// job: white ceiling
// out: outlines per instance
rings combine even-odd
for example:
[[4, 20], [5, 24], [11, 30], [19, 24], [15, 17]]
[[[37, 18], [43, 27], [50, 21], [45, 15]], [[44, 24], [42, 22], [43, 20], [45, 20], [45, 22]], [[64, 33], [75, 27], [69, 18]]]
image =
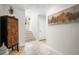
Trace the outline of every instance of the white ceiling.
[[12, 5], [18, 7], [22, 9], [26, 9], [24, 10], [29, 11], [35, 12], [41, 14], [45, 14], [47, 10], [48, 8], [49, 10], [49, 7], [53, 6], [50, 4], [14, 4], [16, 5]]
[[34, 12], [39, 12], [37, 13], [45, 15], [47, 10], [50, 10], [48, 9], [53, 8], [54, 11], [57, 12], [54, 10], [59, 9], [59, 7], [73, 6], [72, 5], [72, 4], [12, 4], [10, 5], [23, 9], [25, 9], [27, 12], [28, 10]]

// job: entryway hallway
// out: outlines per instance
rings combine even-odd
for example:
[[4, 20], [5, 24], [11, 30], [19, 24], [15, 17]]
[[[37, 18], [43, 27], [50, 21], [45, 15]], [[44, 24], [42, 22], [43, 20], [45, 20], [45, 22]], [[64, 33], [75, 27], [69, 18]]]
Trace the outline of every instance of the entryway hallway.
[[[15, 25], [16, 29], [18, 27], [18, 30], [13, 31], [15, 30], [13, 29], [15, 29], [13, 25], [14, 21], [13, 20], [11, 24], [10, 22], [12, 28], [11, 29], [12, 33], [8, 35], [4, 35], [7, 37], [7, 36], [12, 38], [1, 39], [0, 41], [2, 44], [4, 40], [4, 44], [6, 41], [10, 44], [5, 43], [7, 44], [7, 46], [9, 45], [12, 49], [10, 50], [9, 49], [10, 48], [3, 48], [6, 47], [6, 45], [4, 45], [0, 47], [1, 55], [5, 54], [6, 52], [10, 52], [6, 54], [10, 55], [8, 54], [13, 55], [53, 55], [58, 54], [58, 55], [62, 54], [67, 55], [79, 55], [79, 16], [78, 18], [79, 14], [79, 4], [1, 4], [0, 7], [0, 15], [2, 16], [7, 15], [12, 17], [12, 16], [18, 19], [18, 22], [14, 22], [17, 23], [18, 23], [18, 26], [16, 27]], [[14, 14], [12, 15], [10, 15], [8, 11], [10, 8], [10, 6], [12, 6], [14, 11]], [[13, 46], [17, 44], [13, 44], [16, 43], [18, 43], [19, 51], [18, 53], [18, 49], [16, 50], [16, 45], [14, 48]], [[11, 51], [13, 48], [15, 49], [12, 51]], [[13, 33], [14, 35], [15, 37], [13, 37]], [[1, 28], [3, 28], [2, 25]], [[16, 36], [18, 38], [15, 38]], [[69, 14], [70, 16], [67, 15]], [[17, 32], [16, 34], [14, 33]], [[8, 32], [10, 32], [9, 30]], [[6, 51], [8, 50], [10, 51]], [[4, 30], [3, 31], [4, 33]]]

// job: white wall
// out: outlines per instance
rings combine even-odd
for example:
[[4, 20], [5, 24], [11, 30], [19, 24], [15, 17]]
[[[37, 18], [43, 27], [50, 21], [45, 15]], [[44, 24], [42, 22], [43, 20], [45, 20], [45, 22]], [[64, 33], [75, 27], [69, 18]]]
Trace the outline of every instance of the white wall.
[[31, 18], [30, 24], [30, 28], [32, 32], [36, 39], [38, 39], [39, 35], [39, 28], [38, 19], [37, 15], [32, 15]]
[[40, 40], [45, 39], [46, 39], [46, 16], [44, 15], [38, 15], [39, 25], [39, 38]]
[[[46, 29], [47, 39], [47, 44], [53, 48], [64, 54], [79, 54], [79, 23], [63, 24], [59, 25], [48, 26], [48, 18], [45, 20], [47, 20], [46, 24], [47, 23], [46, 27], [47, 31]], [[57, 7], [57, 10], [56, 8], [55, 13], [57, 11], [58, 12], [60, 10], [64, 9], [68, 7], [70, 7], [70, 5], [68, 6], [64, 6], [66, 7], [61, 6]], [[49, 9], [49, 13], [48, 11], [47, 16], [52, 14], [54, 11], [52, 11], [50, 11], [54, 9], [53, 8], [52, 6], [51, 9]], [[72, 5], [71, 4], [71, 6], [72, 6]]]
[[[25, 36], [25, 26], [24, 28], [25, 22], [24, 24], [25, 18], [25, 10], [18, 8], [18, 5], [17, 7], [13, 5], [12, 5], [14, 9], [14, 15], [17, 19], [18, 17], [19, 24], [18, 22], [19, 28], [19, 43], [20, 45], [24, 45], [25, 41], [24, 34]], [[3, 12], [3, 15], [9, 15], [8, 11], [9, 7], [9, 5], [3, 5], [3, 10], [2, 8]]]
[[4, 5], [0, 4], [0, 16], [4, 15], [3, 14], [3, 6]]

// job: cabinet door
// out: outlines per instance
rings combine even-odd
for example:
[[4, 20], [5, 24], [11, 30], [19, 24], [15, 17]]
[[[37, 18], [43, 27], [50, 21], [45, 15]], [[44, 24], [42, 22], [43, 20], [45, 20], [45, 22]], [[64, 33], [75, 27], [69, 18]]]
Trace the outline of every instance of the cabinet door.
[[11, 47], [17, 44], [18, 42], [18, 21], [16, 19], [12, 18], [8, 18], [8, 24], [7, 22], [8, 28], [8, 47]]

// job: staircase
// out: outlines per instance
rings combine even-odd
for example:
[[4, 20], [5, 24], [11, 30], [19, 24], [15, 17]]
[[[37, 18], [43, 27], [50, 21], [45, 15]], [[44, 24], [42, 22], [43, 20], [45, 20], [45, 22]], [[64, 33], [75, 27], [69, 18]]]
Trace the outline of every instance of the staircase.
[[27, 42], [36, 40], [31, 31], [26, 31], [25, 36], [26, 40], [25, 41]]

